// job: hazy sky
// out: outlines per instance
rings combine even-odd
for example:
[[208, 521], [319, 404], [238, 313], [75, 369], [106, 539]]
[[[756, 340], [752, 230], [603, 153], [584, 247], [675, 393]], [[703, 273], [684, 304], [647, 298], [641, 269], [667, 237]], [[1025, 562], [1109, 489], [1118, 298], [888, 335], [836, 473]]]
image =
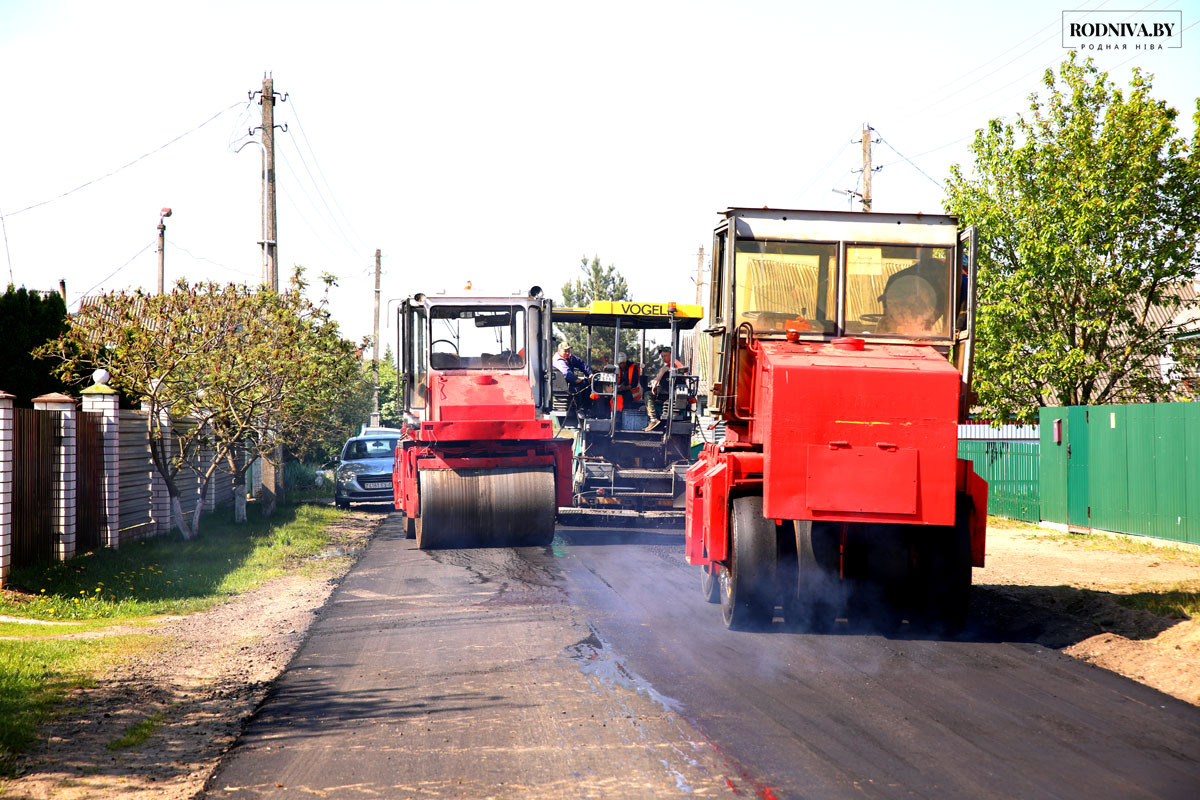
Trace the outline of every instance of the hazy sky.
[[[0, 0], [0, 198], [5, 244], [0, 272], [19, 286], [48, 290], [65, 278], [72, 309], [83, 293], [157, 284], [156, 233], [160, 207], [175, 209], [167, 223], [166, 280], [258, 281], [261, 275], [260, 149], [246, 133], [260, 122], [260, 105], [247, 99], [268, 70], [287, 101], [276, 106], [277, 137], [278, 233], [281, 276], [297, 264], [339, 276], [330, 306], [351, 339], [371, 333], [374, 249], [383, 250], [383, 303], [418, 291], [461, 290], [508, 293], [540, 284], [557, 298], [584, 256], [617, 265], [639, 301], [692, 300], [698, 248], [709, 249], [717, 212], [731, 205], [847, 209], [845, 190], [858, 186], [863, 122], [876, 128], [875, 210], [939, 212], [950, 164], [969, 164], [969, 139], [988, 119], [1024, 113], [1044, 71], [1067, 56], [1060, 37], [1063, 10], [1113, 7], [1181, 11], [1183, 47], [1149, 52], [1096, 52], [1095, 59], [1122, 86], [1135, 65], [1155, 75], [1155, 94], [1181, 111], [1180, 127], [1190, 135], [1200, 72], [1200, 0], [969, 3], [861, 1], [836, 5], [797, 2], [389, 2], [57, 2]], [[385, 343], [396, 335], [386, 312], [381, 323]]]

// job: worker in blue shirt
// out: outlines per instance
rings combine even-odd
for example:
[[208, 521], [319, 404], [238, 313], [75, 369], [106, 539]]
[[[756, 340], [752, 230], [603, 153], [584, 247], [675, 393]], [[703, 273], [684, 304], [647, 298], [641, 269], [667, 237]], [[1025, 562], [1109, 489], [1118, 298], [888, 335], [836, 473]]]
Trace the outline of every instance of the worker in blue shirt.
[[588, 378], [593, 372], [584, 360], [572, 354], [571, 346], [564, 340], [559, 346], [552, 363], [554, 368], [560, 372], [566, 380], [574, 406], [578, 409], [586, 412], [590, 407], [590, 382]]

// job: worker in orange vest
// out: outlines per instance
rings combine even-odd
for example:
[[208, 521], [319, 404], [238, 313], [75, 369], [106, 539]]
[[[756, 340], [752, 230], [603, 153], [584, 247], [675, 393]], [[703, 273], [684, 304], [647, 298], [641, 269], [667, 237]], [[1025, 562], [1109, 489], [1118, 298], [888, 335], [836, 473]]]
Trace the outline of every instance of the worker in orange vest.
[[640, 366], [635, 362], [630, 362], [624, 352], [618, 352], [617, 357], [618, 387], [619, 395], [623, 402], [619, 407], [633, 408], [642, 402], [642, 387]]

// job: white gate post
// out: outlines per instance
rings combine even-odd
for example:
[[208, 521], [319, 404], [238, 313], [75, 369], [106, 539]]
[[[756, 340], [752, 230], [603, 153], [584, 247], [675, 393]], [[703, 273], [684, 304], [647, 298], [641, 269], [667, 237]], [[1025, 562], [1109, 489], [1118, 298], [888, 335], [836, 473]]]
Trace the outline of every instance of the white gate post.
[[103, 495], [104, 521], [102, 545], [116, 549], [119, 545], [119, 508], [120, 465], [119, 450], [119, 400], [117, 392], [103, 383], [98, 383], [81, 391], [84, 412], [97, 412], [101, 414], [101, 435], [103, 459]]

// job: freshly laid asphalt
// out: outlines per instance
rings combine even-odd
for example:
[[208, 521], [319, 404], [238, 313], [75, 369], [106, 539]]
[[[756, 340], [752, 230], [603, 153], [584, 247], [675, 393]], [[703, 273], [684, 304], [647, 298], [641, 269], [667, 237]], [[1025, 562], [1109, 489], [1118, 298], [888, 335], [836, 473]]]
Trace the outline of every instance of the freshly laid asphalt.
[[668, 796], [845, 797], [1200, 797], [1200, 709], [1032, 642], [1029, 625], [998, 624], [992, 616], [1001, 601], [976, 586], [971, 629], [955, 641], [844, 630], [824, 635], [791, 633], [778, 623], [766, 632], [738, 633], [723, 629], [719, 609], [700, 598], [697, 569], [684, 564], [681, 533], [560, 528], [552, 547], [419, 551], [395, 514], [387, 520], [314, 624], [308, 639], [207, 785], [208, 798], [295, 797], [647, 798]]

